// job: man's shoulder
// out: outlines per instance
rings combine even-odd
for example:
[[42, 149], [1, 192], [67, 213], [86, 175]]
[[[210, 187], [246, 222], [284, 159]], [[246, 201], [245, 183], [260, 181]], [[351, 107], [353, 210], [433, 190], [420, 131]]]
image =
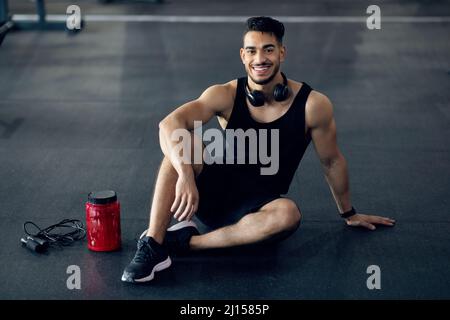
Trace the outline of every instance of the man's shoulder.
[[222, 85], [228, 90], [232, 92], [235, 92], [237, 88], [237, 83], [238, 83], [237, 79], [234, 79]]
[[215, 84], [209, 87], [207, 90], [211, 90], [216, 92], [214, 93], [229, 94], [234, 94], [235, 90], [236, 92], [237, 84], [237, 80], [235, 79], [228, 82], [221, 84]]
[[331, 102], [329, 98], [324, 94], [316, 90], [312, 90], [308, 97], [305, 108], [305, 119], [308, 126], [312, 128], [319, 126], [323, 123], [328, 123], [333, 116], [333, 107]]
[[322, 106], [331, 104], [331, 102], [329, 98], [323, 93], [316, 90], [312, 90], [308, 98], [307, 102], [310, 104], [314, 105], [318, 105]]
[[229, 110], [233, 107], [236, 93], [236, 87], [237, 85], [235, 79], [226, 83], [220, 84], [214, 84], [207, 88], [197, 100], [201, 102], [206, 106], [208, 106], [214, 110], [217, 113], [227, 112]]

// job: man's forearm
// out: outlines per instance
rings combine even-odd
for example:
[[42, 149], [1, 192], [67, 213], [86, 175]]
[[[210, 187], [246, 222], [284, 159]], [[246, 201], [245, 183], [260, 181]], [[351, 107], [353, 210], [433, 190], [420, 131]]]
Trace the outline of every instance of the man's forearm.
[[[172, 132], [176, 129], [178, 129], [182, 126], [180, 125], [171, 126], [166, 123], [161, 122], [159, 126], [159, 135], [160, 145], [162, 150], [164, 154], [170, 161], [172, 165], [179, 175], [180, 176], [193, 176], [193, 169], [191, 164], [184, 161], [180, 154], [175, 153], [175, 146], [179, 143], [171, 139]], [[190, 150], [190, 146], [187, 146], [185, 150]], [[188, 141], [184, 141], [185, 143]]]
[[340, 155], [331, 161], [330, 160], [329, 165], [324, 167], [325, 177], [329, 185], [331, 191], [335, 200], [337, 206], [340, 213], [350, 210], [352, 206], [350, 198], [349, 183], [349, 178], [348, 174], [347, 163], [345, 159], [341, 153]]

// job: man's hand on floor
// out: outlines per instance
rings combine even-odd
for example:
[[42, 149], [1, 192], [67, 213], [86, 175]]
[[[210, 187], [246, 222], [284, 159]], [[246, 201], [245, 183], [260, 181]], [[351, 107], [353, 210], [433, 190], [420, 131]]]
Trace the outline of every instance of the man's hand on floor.
[[372, 215], [360, 214], [356, 214], [346, 219], [346, 222], [348, 226], [359, 227], [364, 227], [371, 230], [375, 230], [376, 229], [375, 225], [378, 224], [388, 226], [394, 226], [395, 222], [395, 220], [390, 218]]

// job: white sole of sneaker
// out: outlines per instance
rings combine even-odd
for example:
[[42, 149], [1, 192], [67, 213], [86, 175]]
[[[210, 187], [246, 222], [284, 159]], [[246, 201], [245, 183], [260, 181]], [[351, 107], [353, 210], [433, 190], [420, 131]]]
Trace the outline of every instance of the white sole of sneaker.
[[[131, 282], [147, 282], [153, 280], [155, 272], [161, 271], [170, 267], [172, 262], [171, 261], [170, 257], [167, 257], [167, 259], [161, 262], [154, 267], [150, 275], [146, 277], [139, 279], [135, 279]], [[123, 276], [122, 276], [121, 280], [125, 282], [130, 282], [129, 279]]]
[[[167, 229], [167, 231], [174, 231], [178, 230], [182, 228], [191, 226], [197, 229], [198, 231], [198, 228], [194, 221], [182, 221], [174, 225]], [[147, 229], [140, 235], [140, 239], [142, 239], [146, 234], [148, 229]]]
[[194, 221], [182, 221], [174, 225], [167, 229], [167, 231], [174, 231], [178, 230], [182, 228], [191, 226], [197, 229], [198, 231], [198, 228]]

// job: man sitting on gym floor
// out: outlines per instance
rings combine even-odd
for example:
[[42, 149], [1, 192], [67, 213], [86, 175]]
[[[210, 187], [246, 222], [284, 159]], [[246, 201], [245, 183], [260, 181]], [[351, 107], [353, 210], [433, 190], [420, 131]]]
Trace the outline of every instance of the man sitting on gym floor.
[[[141, 235], [135, 256], [123, 273], [122, 280], [130, 282], [143, 282], [152, 280], [155, 272], [168, 268], [172, 264], [169, 255], [195, 250], [237, 246], [284, 238], [299, 228], [302, 213], [294, 201], [282, 195], [286, 194], [296, 170], [311, 139], [324, 169], [326, 179], [329, 185], [341, 216], [349, 226], [364, 227], [374, 231], [376, 223], [393, 227], [395, 220], [383, 217], [356, 213], [350, 201], [349, 182], [346, 160], [337, 146], [332, 104], [326, 96], [312, 89], [308, 84], [289, 79], [279, 70], [286, 54], [283, 44], [284, 27], [282, 23], [269, 17], [255, 17], [248, 19], [240, 55], [248, 76], [219, 85], [214, 85], [206, 89], [200, 97], [179, 107], [160, 122], [159, 129], [161, 147], [164, 157], [157, 177], [150, 214], [149, 228]], [[262, 164], [234, 163], [213, 163], [202, 161], [186, 161], [178, 151], [178, 142], [172, 139], [173, 132], [180, 129], [188, 130], [192, 141], [199, 138], [193, 133], [195, 121], [207, 122], [214, 117], [218, 117], [222, 129], [258, 130], [260, 140], [262, 131], [278, 130], [278, 171], [274, 174], [261, 174]], [[210, 232], [199, 234], [197, 227], [191, 219], [195, 215], [202, 223], [211, 228]], [[190, 145], [191, 156], [198, 151], [195, 146], [204, 148], [202, 141]], [[172, 216], [181, 221], [168, 229]], [[226, 158], [230, 150], [224, 150]]]

